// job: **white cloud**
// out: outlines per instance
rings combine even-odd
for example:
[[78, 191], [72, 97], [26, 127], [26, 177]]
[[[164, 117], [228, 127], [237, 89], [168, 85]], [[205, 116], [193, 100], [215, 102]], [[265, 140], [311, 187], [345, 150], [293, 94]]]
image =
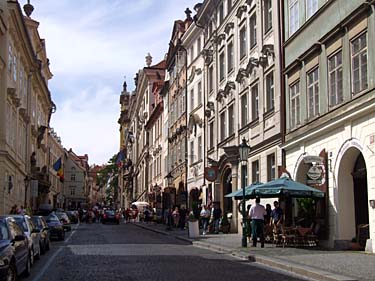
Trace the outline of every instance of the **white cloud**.
[[[162, 59], [167, 51], [174, 21], [185, 17], [184, 11], [186, 7], [192, 8], [197, 0], [87, 0], [83, 1], [71, 0], [36, 0], [32, 1], [35, 9], [32, 17], [40, 22], [39, 31], [41, 37], [46, 39], [47, 54], [50, 59], [53, 78], [49, 83], [53, 99], [57, 106], [57, 112], [52, 116], [51, 125], [62, 139], [63, 144], [67, 149], [72, 148], [77, 154], [89, 154], [90, 163], [104, 163], [119, 150], [119, 126], [117, 122], [120, 113], [119, 98], [124, 75], [126, 75], [129, 88], [133, 88], [133, 77], [138, 70], [144, 66], [146, 53], [150, 52], [154, 58], [153, 62], [156, 63]], [[21, 0], [22, 5], [27, 1]]]

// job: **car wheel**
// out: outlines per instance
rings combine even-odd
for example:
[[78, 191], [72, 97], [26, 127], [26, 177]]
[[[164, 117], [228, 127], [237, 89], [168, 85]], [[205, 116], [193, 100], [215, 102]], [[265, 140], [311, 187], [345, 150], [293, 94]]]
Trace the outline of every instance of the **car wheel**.
[[32, 254], [31, 251], [28, 255], [27, 261], [26, 263], [26, 267], [22, 274], [23, 274], [24, 277], [28, 277], [31, 273], [31, 269], [32, 263], [31, 264], [32, 258], [31, 259], [32, 255]]
[[11, 281], [15, 281], [17, 276], [16, 268], [14, 264], [15, 263], [11, 263], [8, 268], [6, 275], [6, 279], [4, 280]]
[[44, 240], [43, 244], [41, 240], [40, 242], [40, 252], [43, 256], [46, 252], [46, 241]]
[[35, 254], [35, 259], [38, 260], [40, 260], [41, 250], [40, 246], [39, 249], [36, 255]]

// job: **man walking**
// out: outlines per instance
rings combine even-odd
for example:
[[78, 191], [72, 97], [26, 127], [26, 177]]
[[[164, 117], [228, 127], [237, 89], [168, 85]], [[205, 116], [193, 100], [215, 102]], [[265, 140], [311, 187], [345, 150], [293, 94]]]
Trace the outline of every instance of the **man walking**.
[[253, 247], [256, 247], [257, 243], [257, 238], [260, 237], [261, 244], [261, 248], [265, 247], [264, 246], [264, 236], [263, 232], [264, 222], [264, 216], [266, 213], [265, 207], [264, 206], [260, 204], [260, 199], [261, 198], [257, 197], [255, 203], [255, 205], [251, 206], [250, 211], [250, 216], [252, 224], [252, 233]]

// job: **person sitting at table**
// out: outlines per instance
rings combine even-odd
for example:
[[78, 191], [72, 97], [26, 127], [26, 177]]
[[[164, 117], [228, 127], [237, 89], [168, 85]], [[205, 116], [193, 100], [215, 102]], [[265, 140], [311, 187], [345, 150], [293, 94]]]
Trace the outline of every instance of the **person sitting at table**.
[[272, 224], [275, 232], [280, 232], [282, 226], [283, 220], [283, 210], [280, 208], [279, 203], [278, 201], [274, 201], [274, 209], [272, 210], [270, 224], [271, 226]]

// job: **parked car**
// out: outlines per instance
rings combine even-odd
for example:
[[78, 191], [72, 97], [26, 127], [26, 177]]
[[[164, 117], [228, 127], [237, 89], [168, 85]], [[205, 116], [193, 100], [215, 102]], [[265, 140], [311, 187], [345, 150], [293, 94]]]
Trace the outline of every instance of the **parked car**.
[[17, 224], [13, 218], [5, 216], [0, 216], [0, 280], [16, 280], [19, 275], [29, 276], [31, 268], [31, 254], [29, 248], [28, 240], [21, 228]]
[[24, 232], [29, 241], [29, 248], [31, 252], [31, 264], [35, 263], [34, 262], [34, 258], [36, 259], [40, 259], [41, 252], [40, 243], [40, 239], [41, 239], [39, 231], [36, 228], [31, 220], [31, 217], [27, 215], [9, 215], [14, 218], [14, 219], [18, 225]]
[[41, 253], [43, 254], [50, 249], [50, 235], [48, 226], [43, 216], [32, 216], [31, 218], [36, 228], [36, 230], [39, 230], [40, 236], [41, 237], [40, 242]]
[[56, 238], [58, 240], [64, 240], [65, 238], [65, 232], [63, 226], [63, 225], [59, 219], [55, 214], [56, 213], [51, 213], [48, 215], [43, 217], [45, 218], [45, 219], [49, 229], [50, 239]]
[[67, 211], [66, 213], [71, 223], [77, 224], [79, 220], [78, 217], [78, 212], [76, 211]]
[[68, 216], [65, 212], [55, 212], [55, 214], [59, 219], [63, 225], [64, 230], [67, 231], [71, 231], [71, 224], [70, 220]]
[[113, 210], [107, 209], [109, 210], [105, 210], [102, 217], [102, 223], [104, 224], [108, 222], [113, 222], [119, 224], [120, 222], [120, 214], [116, 212]]

